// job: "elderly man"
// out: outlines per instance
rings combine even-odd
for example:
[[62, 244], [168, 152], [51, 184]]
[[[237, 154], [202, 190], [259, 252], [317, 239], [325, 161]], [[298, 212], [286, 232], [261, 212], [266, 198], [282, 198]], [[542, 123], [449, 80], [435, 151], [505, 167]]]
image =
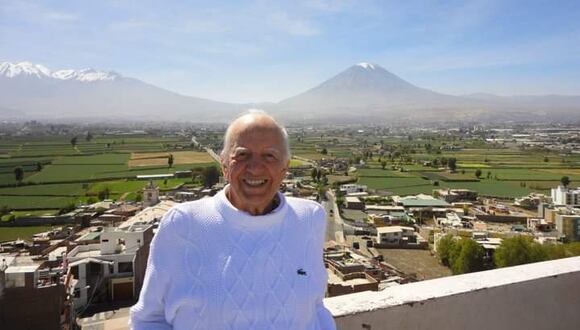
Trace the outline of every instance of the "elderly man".
[[322, 257], [325, 227], [325, 214], [323, 208], [315, 202], [293, 198], [287, 198], [278, 191], [289, 165], [289, 149], [287, 132], [273, 118], [263, 113], [254, 112], [239, 117], [228, 127], [224, 139], [224, 148], [221, 155], [221, 166], [228, 185], [214, 197], [177, 205], [166, 214], [153, 241], [143, 288], [138, 303], [131, 309], [131, 325], [133, 329], [335, 329], [334, 320], [323, 304], [327, 276]]

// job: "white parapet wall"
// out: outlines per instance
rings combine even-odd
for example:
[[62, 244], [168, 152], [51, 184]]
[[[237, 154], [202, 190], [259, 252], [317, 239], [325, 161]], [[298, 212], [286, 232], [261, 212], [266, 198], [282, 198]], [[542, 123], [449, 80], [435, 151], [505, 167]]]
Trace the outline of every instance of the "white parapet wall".
[[391, 287], [379, 292], [364, 292], [325, 299], [325, 305], [333, 313], [339, 329], [350, 330], [360, 329], [371, 330], [386, 329], [433, 330], [444, 329], [448, 330], [479, 329], [491, 330], [538, 329], [580, 329], [580, 257], [569, 258], [437, 279]]

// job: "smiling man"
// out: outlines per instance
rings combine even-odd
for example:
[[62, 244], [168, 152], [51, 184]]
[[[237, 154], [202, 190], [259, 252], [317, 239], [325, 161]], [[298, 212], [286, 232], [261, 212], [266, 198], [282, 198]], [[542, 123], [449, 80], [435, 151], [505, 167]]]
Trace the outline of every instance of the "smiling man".
[[213, 197], [178, 205], [166, 214], [152, 243], [145, 279], [138, 303], [131, 309], [131, 325], [133, 329], [335, 329], [334, 319], [323, 304], [327, 276], [322, 257], [326, 219], [324, 210], [318, 203], [285, 196], [278, 191], [288, 168], [290, 156], [287, 132], [273, 118], [262, 112], [252, 112], [236, 119], [226, 130], [220, 166], [229, 185]]

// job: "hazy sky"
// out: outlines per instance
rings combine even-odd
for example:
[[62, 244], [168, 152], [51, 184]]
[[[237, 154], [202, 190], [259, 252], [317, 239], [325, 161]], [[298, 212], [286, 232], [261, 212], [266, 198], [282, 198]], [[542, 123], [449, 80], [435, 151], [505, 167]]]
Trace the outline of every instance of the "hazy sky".
[[416, 85], [449, 94], [484, 92], [503, 95], [516, 94], [580, 94], [580, 1], [489, 0], [475, 1], [362, 1], [204, 1], [102, 0], [50, 1], [0, 0], [0, 61], [29, 61], [42, 64], [53, 70], [90, 67], [111, 70], [184, 94], [224, 101], [241, 102], [279, 101], [308, 89], [361, 61], [376, 63]]

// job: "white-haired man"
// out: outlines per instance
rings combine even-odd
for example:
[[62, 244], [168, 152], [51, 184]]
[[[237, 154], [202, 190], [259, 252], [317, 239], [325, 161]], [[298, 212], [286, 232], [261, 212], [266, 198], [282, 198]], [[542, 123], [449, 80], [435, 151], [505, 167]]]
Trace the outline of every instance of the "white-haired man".
[[323, 304], [327, 276], [322, 257], [325, 229], [325, 212], [319, 204], [305, 200], [285, 197], [278, 190], [288, 168], [290, 157], [287, 132], [273, 118], [263, 112], [253, 112], [235, 119], [226, 131], [221, 159], [222, 171], [229, 184], [214, 197], [178, 205], [166, 214], [152, 243], [146, 276], [139, 301], [131, 310], [131, 327], [138, 329], [335, 329], [334, 319]]

